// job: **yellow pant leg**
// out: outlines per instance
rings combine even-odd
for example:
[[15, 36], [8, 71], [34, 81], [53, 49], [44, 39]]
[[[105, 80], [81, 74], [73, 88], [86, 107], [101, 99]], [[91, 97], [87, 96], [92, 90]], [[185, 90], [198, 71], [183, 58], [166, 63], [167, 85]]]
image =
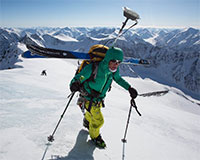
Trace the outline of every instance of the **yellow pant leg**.
[[[91, 107], [91, 108], [90, 112], [86, 111], [85, 117], [87, 121], [88, 119], [89, 125], [89, 132], [90, 136], [92, 139], [98, 137], [100, 133], [100, 129], [102, 126], [104, 122], [104, 120], [103, 116], [101, 112], [102, 103], [96, 105], [93, 103]], [[89, 102], [86, 102], [85, 107], [88, 108], [89, 104]]]

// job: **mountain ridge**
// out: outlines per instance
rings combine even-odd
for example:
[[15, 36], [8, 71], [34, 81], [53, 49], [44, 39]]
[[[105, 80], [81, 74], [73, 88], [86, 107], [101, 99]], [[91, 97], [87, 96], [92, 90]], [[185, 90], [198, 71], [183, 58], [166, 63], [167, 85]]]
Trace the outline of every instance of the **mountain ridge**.
[[[124, 55], [130, 57], [147, 59], [151, 62], [151, 66], [147, 67], [139, 66], [121, 66], [121, 74], [125, 76], [133, 76], [132, 71], [138, 71], [134, 75], [150, 78], [159, 79], [157, 80], [163, 79], [172, 86], [177, 87], [195, 98], [199, 98], [200, 92], [200, 38], [200, 33], [199, 29], [192, 28], [178, 29], [158, 29], [138, 28], [127, 31], [125, 34], [118, 39], [116, 46], [120, 48], [124, 51]], [[93, 45], [99, 43], [111, 46], [120, 28], [108, 27], [96, 27], [92, 28], [78, 27], [66, 27], [64, 28], [28, 28], [22, 29], [16, 28], [0, 28], [0, 43], [1, 47], [0, 52], [0, 69], [4, 69], [13, 68], [13, 65], [19, 60], [18, 56], [25, 51], [20, 49], [19, 45], [29, 43], [40, 45], [44, 47], [69, 50], [74, 51], [88, 52], [89, 48]], [[141, 76], [140, 72], [147, 72]], [[152, 77], [152, 75], [156, 75], [156, 77]], [[147, 73], [153, 73], [151, 75]]]

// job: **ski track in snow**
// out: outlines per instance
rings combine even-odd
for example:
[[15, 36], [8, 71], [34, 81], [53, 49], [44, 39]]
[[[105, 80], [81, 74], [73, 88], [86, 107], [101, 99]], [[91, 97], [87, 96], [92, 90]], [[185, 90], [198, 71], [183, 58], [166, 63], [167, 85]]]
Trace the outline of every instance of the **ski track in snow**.
[[[76, 104], [77, 94], [74, 97], [62, 120], [54, 137], [55, 141], [49, 146], [47, 146], [47, 138], [53, 131], [68, 101], [67, 97], [70, 93], [69, 88], [69, 83], [75, 72], [76, 68], [76, 61], [67, 61], [56, 59], [21, 59], [24, 61], [17, 64], [24, 67], [10, 70], [4, 70], [0, 71], [0, 160], [41, 160], [44, 155], [44, 160], [118, 160], [122, 159], [122, 144], [121, 140], [123, 137], [129, 109], [129, 93], [114, 82], [111, 92], [107, 92], [106, 103], [106, 107], [102, 109], [105, 121], [104, 125], [101, 130], [102, 135], [106, 142], [108, 147], [105, 149], [99, 149], [94, 146], [90, 140], [88, 133], [82, 126], [82, 113]], [[142, 114], [140, 118], [134, 110], [132, 110], [125, 147], [125, 160], [151, 160], [195, 160], [200, 159], [200, 106], [183, 97], [189, 97], [177, 89], [163, 85], [149, 79], [132, 78], [126, 77], [124, 78], [137, 89], [139, 93], [143, 93], [151, 91], [163, 90], [170, 89], [169, 93], [160, 97], [139, 97], [135, 100], [139, 110]], [[40, 72], [45, 69], [47, 70], [47, 76], [41, 76]], [[192, 100], [198, 103], [200, 101]]]

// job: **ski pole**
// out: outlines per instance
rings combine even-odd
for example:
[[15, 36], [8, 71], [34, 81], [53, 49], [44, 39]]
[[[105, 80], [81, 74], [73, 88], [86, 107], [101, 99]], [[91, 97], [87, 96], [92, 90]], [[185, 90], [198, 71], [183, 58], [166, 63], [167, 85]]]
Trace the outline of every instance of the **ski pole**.
[[62, 119], [71, 101], [75, 93], [76, 92], [72, 92], [69, 96], [70, 98], [61, 116], [52, 134], [47, 138], [49, 142], [53, 142], [54, 141], [54, 137], [53, 137]]
[[168, 93], [169, 91], [170, 90], [165, 90], [163, 91], [159, 91], [151, 92], [140, 94], [137, 95], [139, 96], [147, 97], [152, 96], [162, 96]]
[[135, 102], [134, 99], [131, 99], [130, 103], [131, 103], [129, 111], [128, 116], [127, 122], [125, 130], [124, 137], [122, 140], [123, 144], [123, 149], [122, 160], [124, 160], [125, 156], [125, 143], [127, 142], [126, 137], [129, 123], [132, 109], [133, 106], [140, 117], [141, 115], [141, 114], [138, 110]]
[[141, 115], [141, 114], [138, 110], [136, 105], [134, 99], [131, 99], [131, 103], [128, 115], [127, 124], [126, 125], [124, 137], [122, 140], [122, 142], [126, 142], [126, 137], [129, 123], [132, 109], [133, 106], [140, 117]]

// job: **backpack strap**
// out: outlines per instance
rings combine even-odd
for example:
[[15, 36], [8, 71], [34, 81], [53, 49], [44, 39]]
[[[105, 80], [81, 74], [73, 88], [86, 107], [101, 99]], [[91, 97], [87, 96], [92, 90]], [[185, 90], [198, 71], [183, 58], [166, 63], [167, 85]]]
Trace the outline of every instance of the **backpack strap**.
[[90, 61], [88, 60], [83, 60], [82, 62], [77, 69], [75, 75], [79, 73], [80, 73], [80, 72], [86, 65], [90, 64]]
[[94, 81], [96, 78], [98, 70], [99, 64], [99, 62], [93, 62], [92, 65], [92, 72], [90, 76], [86, 81]]
[[[84, 94], [85, 91], [84, 86], [83, 88], [85, 82], [94, 81], [96, 78], [98, 70], [99, 62], [92, 62], [92, 71], [90, 77], [83, 82], [81, 84], [81, 89]], [[93, 94], [92, 92], [90, 96], [93, 96], [94, 92]], [[96, 92], [95, 95], [97, 94]], [[92, 91], [93, 93], [93, 90]]]

